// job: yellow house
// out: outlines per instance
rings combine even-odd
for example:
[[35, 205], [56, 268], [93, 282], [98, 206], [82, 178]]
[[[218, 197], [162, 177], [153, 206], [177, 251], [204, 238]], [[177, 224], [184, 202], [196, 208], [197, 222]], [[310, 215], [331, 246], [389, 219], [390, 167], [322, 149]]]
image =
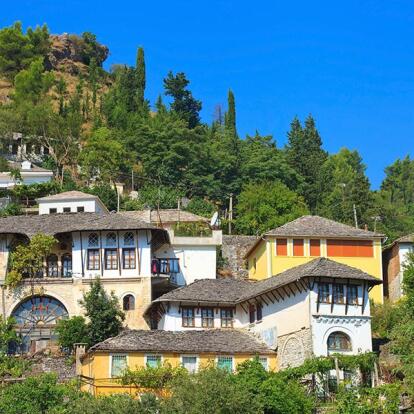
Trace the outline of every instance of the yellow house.
[[134, 396], [140, 390], [132, 386], [125, 386], [120, 383], [119, 377], [126, 368], [133, 369], [148, 366], [154, 367], [168, 362], [172, 366], [182, 366], [190, 372], [195, 372], [201, 367], [211, 364], [215, 364], [219, 367], [234, 371], [241, 362], [257, 357], [267, 370], [276, 370], [276, 353], [251, 334], [237, 329], [213, 329], [211, 330], [172, 331], [154, 330], [126, 330], [116, 337], [110, 338], [94, 346], [81, 358], [82, 364], [81, 369], [82, 389], [96, 395], [116, 393], [129, 393]]
[[[320, 216], [304, 216], [266, 233], [249, 249], [245, 256], [248, 266], [249, 278], [258, 280], [265, 279], [299, 265], [305, 264], [317, 257], [324, 257], [361, 270], [383, 281], [381, 244], [384, 235], [356, 228], [321, 217]], [[379, 285], [374, 287], [370, 293], [370, 297], [377, 303], [383, 303], [383, 287]]]

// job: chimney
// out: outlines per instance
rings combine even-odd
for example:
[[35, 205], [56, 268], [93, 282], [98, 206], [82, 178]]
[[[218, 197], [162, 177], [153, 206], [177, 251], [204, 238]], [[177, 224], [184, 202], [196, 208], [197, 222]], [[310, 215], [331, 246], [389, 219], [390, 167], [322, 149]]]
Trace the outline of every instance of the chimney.
[[74, 344], [75, 352], [75, 361], [76, 375], [81, 375], [82, 373], [82, 363], [81, 359], [84, 354], [85, 356], [86, 350], [86, 343], [76, 343]]

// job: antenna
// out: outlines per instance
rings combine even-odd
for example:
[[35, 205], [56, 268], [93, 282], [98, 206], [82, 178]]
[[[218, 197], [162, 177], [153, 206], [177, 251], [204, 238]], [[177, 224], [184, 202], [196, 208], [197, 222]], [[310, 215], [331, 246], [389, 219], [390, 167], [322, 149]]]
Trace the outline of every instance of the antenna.
[[218, 225], [219, 220], [218, 217], [218, 212], [216, 211], [213, 215], [210, 221], [210, 226], [213, 227], [219, 226]]

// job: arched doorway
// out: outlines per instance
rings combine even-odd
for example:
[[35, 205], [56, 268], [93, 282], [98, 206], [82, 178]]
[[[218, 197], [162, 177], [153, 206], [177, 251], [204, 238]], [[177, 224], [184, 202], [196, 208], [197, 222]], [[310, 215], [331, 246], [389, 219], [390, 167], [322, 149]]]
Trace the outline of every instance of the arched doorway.
[[330, 334], [327, 340], [327, 344], [328, 354], [337, 353], [348, 352], [352, 352], [352, 345], [351, 340], [349, 336], [343, 332], [339, 331], [335, 331]]
[[37, 295], [23, 300], [14, 310], [11, 315], [16, 320], [16, 329], [21, 339], [21, 343], [17, 345], [15, 351], [26, 352], [35, 352], [48, 347], [55, 338], [54, 329], [57, 323], [60, 319], [64, 319], [69, 316], [66, 308], [61, 302], [54, 298], [49, 296], [43, 296]]

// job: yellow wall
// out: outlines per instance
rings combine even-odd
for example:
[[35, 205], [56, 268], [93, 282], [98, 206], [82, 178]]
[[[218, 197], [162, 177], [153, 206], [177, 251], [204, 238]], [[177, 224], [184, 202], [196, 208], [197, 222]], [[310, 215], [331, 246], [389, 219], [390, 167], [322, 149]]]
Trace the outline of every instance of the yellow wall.
[[[288, 256], [276, 256], [276, 238], [268, 238], [266, 241], [262, 240], [253, 252], [252, 251], [247, 259], [248, 261], [249, 278], [262, 280], [266, 278], [270, 275], [276, 275], [286, 270], [306, 263], [314, 259], [315, 257], [309, 256], [306, 242], [305, 245], [305, 256], [301, 257], [292, 256], [291, 240], [288, 240]], [[374, 240], [374, 257], [329, 257], [329, 259], [357, 268], [383, 281], [382, 270], [382, 261], [381, 240]], [[370, 296], [376, 303], [382, 303], [383, 299], [383, 294], [382, 285], [374, 287], [370, 292]], [[321, 239], [321, 257], [327, 257], [326, 250], [326, 241]], [[256, 271], [253, 270], [253, 257], [256, 257]], [[268, 273], [268, 263], [272, 271]]]
[[[132, 386], [125, 386], [118, 383], [116, 379], [110, 378], [110, 366], [111, 354], [107, 352], [97, 352], [92, 355], [87, 355], [82, 362], [82, 374], [85, 378], [82, 387], [83, 391], [88, 391], [95, 395], [118, 393], [128, 393], [135, 395], [138, 390]], [[145, 353], [127, 353], [127, 358], [128, 368], [133, 369], [145, 366]], [[162, 363], [168, 363], [175, 367], [180, 365], [181, 361], [181, 354], [166, 353], [162, 355]], [[214, 364], [217, 354], [199, 354], [199, 368]], [[244, 354], [233, 355], [235, 367], [246, 360], [251, 359], [254, 355]], [[276, 370], [277, 366], [277, 359], [276, 354], [267, 355], [268, 359], [268, 365], [270, 370]]]

